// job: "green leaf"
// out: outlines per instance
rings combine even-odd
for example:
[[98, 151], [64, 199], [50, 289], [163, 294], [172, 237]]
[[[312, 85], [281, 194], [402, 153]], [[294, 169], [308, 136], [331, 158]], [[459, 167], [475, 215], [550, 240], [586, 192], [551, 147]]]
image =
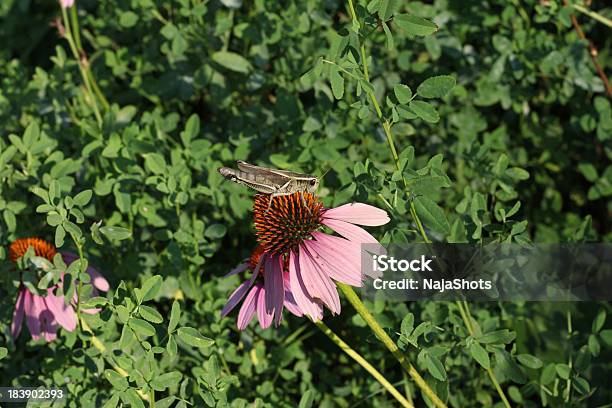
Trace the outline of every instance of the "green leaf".
[[515, 180], [525, 180], [529, 179], [529, 172], [521, 168], [517, 167], [511, 167], [513, 168], [506, 169], [505, 174]]
[[302, 396], [299, 403], [298, 408], [311, 408], [314, 402], [314, 399], [315, 395], [314, 391], [309, 389]]
[[594, 333], [598, 333], [603, 327], [605, 323], [606, 319], [606, 311], [602, 308], [598, 313], [592, 324], [592, 332]]
[[333, 94], [336, 99], [342, 99], [344, 94], [344, 79], [340, 73], [338, 68], [334, 66], [330, 67], [329, 77]]
[[571, 374], [571, 368], [566, 364], [564, 364], [560, 363], [562, 364], [557, 364], [555, 365], [555, 369], [560, 378], [564, 379], [565, 380], [569, 379], [569, 378]]
[[507, 377], [513, 381], [517, 383], [521, 384], [525, 383], [527, 379], [525, 375], [521, 369], [513, 360], [509, 354], [504, 350], [496, 350], [495, 354], [496, 364], [498, 369]]
[[401, 104], [405, 104], [409, 103], [412, 97], [412, 90], [406, 85], [400, 84], [396, 84], [394, 87], [394, 93], [397, 99]]
[[163, 318], [161, 314], [155, 309], [151, 307], [145, 305], [141, 305], [140, 307], [139, 305], [138, 311], [141, 317], [150, 322], [158, 324], [163, 322]]
[[127, 379], [119, 374], [115, 370], [106, 369], [104, 373], [105, 378], [109, 381], [114, 388], [120, 391], [123, 391], [127, 389], [129, 385]]
[[395, 16], [394, 20], [393, 20], [395, 24], [406, 32], [406, 33], [418, 36], [424, 36], [429, 35], [437, 31], [438, 29], [437, 25], [430, 21], [423, 18], [412, 15], [406, 14], [402, 14]]
[[407, 313], [402, 320], [401, 325], [401, 334], [406, 337], [410, 337], [414, 327], [414, 315], [411, 313]]
[[181, 311], [180, 303], [176, 300], [174, 300], [172, 306], [169, 323], [168, 330], [169, 333], [173, 332], [176, 328], [178, 324], [180, 319]]
[[232, 52], [224, 51], [218, 51], [213, 54], [212, 58], [215, 62], [228, 69], [232, 71], [243, 73], [248, 73], [251, 68], [251, 64], [245, 58], [238, 54]]
[[181, 134], [181, 138], [185, 146], [188, 146], [190, 141], [198, 135], [200, 131], [200, 119], [198, 115], [192, 114], [189, 118], [186, 124], [185, 129]]
[[131, 236], [131, 231], [125, 228], [113, 226], [104, 226], [99, 228], [99, 231], [107, 237], [107, 238], [117, 240], [125, 240]]
[[135, 13], [131, 11], [127, 11], [122, 13], [121, 14], [119, 20], [120, 25], [126, 28], [130, 28], [134, 26], [138, 22], [139, 16]]
[[144, 408], [144, 404], [142, 400], [134, 388], [130, 388], [126, 390], [121, 394], [121, 399], [132, 408]]
[[74, 205], [81, 207], [85, 206], [88, 204], [92, 197], [93, 192], [90, 188], [86, 190], [80, 192], [75, 196], [73, 198]]
[[450, 233], [450, 225], [445, 214], [443, 209], [431, 199], [425, 196], [419, 196], [414, 199], [415, 208], [417, 213], [427, 227], [446, 235]]
[[479, 342], [485, 344], [509, 344], [515, 337], [515, 333], [514, 333], [507, 329], [502, 329], [504, 330], [499, 330], [487, 333], [482, 336], [478, 339]]
[[212, 224], [205, 230], [204, 235], [208, 238], [213, 239], [217, 239], [221, 238], [225, 235], [227, 231], [227, 227], [225, 225], [221, 224]]
[[161, 288], [162, 282], [162, 278], [160, 275], [156, 275], [146, 280], [140, 289], [135, 290], [136, 295], [140, 303], [145, 302], [154, 298], [159, 292]]
[[27, 127], [23, 135], [23, 143], [27, 150], [31, 150], [30, 149], [38, 139], [40, 134], [40, 130], [37, 121], [33, 120]]
[[0, 360], [4, 359], [8, 354], [8, 350], [6, 348], [2, 347], [0, 347]]
[[156, 332], [155, 328], [151, 324], [144, 320], [137, 318], [131, 318], [128, 320], [128, 324], [140, 338], [144, 338], [153, 336]]
[[114, 394], [111, 398], [106, 401], [102, 407], [103, 408], [115, 408], [118, 406], [119, 402], [119, 396], [118, 394]]
[[155, 174], [163, 174], [166, 172], [167, 166], [166, 162], [164, 158], [161, 154], [155, 153], [150, 153], [145, 156], [145, 168], [151, 172]]
[[164, 391], [165, 389], [174, 387], [178, 385], [182, 378], [182, 374], [178, 371], [172, 371], [174, 372], [167, 373], [154, 377], [150, 384], [157, 391]]
[[178, 338], [185, 343], [191, 346], [203, 348], [207, 348], [214, 344], [215, 341], [200, 334], [198, 330], [190, 327], [180, 327], [177, 332]]
[[532, 355], [528, 354], [519, 354], [521, 355], [517, 355], [517, 359], [523, 366], [534, 369], [538, 369], [542, 367], [543, 365], [542, 361], [536, 357]]
[[425, 353], [424, 360], [425, 365], [430, 374], [435, 378], [440, 381], [446, 381], [447, 375], [446, 377], [446, 372], [444, 366], [440, 360], [429, 353]]
[[422, 82], [417, 89], [417, 94], [424, 98], [440, 98], [444, 96], [453, 89], [456, 83], [455, 78], [451, 76], [447, 75], [441, 75], [439, 76], [431, 77]]
[[488, 369], [490, 368], [490, 359], [487, 351], [477, 342], [473, 342], [469, 347], [469, 351], [471, 355], [483, 368]]
[[64, 228], [60, 225], [56, 227], [54, 240], [56, 248], [59, 248], [63, 246], [66, 233]]
[[384, 22], [391, 18], [395, 12], [401, 4], [401, 0], [381, 0], [380, 4], [378, 8], [378, 14], [380, 19]]
[[440, 118], [438, 113], [434, 107], [430, 104], [426, 102], [418, 100], [414, 100], [409, 103], [409, 106], [416, 115], [425, 121], [431, 123], [437, 123]]

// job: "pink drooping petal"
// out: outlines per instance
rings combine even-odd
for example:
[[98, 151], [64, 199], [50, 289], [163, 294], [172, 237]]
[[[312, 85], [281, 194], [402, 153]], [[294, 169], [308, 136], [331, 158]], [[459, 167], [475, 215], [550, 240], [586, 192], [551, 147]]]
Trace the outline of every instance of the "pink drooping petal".
[[366, 226], [379, 226], [388, 223], [390, 219], [386, 211], [373, 206], [361, 203], [350, 203], [338, 207], [326, 210], [323, 215], [323, 219], [333, 219]]
[[309, 242], [309, 248], [312, 249], [314, 255], [319, 257], [320, 261], [324, 269], [332, 279], [354, 286], [360, 287], [362, 284], [363, 276], [361, 272], [361, 249], [360, 245], [347, 240], [343, 238], [331, 236], [326, 234], [317, 232], [312, 234], [315, 239]]
[[239, 311], [237, 321], [237, 325], [239, 330], [243, 330], [247, 327], [253, 316], [256, 310], [257, 301], [261, 287], [260, 285], [254, 286], [247, 295]]
[[225, 275], [224, 274], [224, 278], [237, 274], [244, 272], [249, 266], [249, 263], [245, 261], [244, 262], [240, 264]]
[[25, 287], [24, 300], [24, 307], [26, 319], [26, 323], [30, 332], [31, 336], [34, 340], [38, 340], [40, 338], [41, 330], [39, 316], [38, 304], [36, 300], [39, 296], [32, 295], [30, 291]]
[[[57, 331], [58, 327], [57, 322], [53, 313], [47, 307], [41, 311], [39, 317], [41, 329], [41, 333], [46, 342], [51, 342], [57, 338]], [[41, 297], [41, 301], [44, 302], [44, 298]]]
[[231, 312], [236, 305], [240, 302], [247, 292], [251, 287], [253, 282], [253, 278], [251, 280], [243, 282], [230, 296], [228, 300], [221, 313], [221, 316], [224, 317]]
[[325, 219], [321, 222], [325, 225], [329, 227], [347, 239], [354, 242], [361, 243], [377, 243], [378, 241], [370, 234], [362, 228], [350, 223], [343, 221], [331, 219]]
[[267, 303], [267, 294], [268, 290], [264, 287], [265, 288], [260, 288], [256, 305], [257, 309], [257, 313], [260, 326], [264, 329], [270, 327], [274, 318], [275, 309], [268, 310], [266, 303]]
[[93, 286], [99, 290], [106, 292], [110, 289], [110, 286], [107, 280], [93, 267], [92, 266], [88, 266], [87, 271], [89, 274], [91, 278], [91, 282]]
[[311, 317], [315, 322], [321, 320], [323, 316], [322, 306], [314, 299], [309, 295], [301, 276], [302, 274], [299, 263], [299, 256], [294, 251], [290, 251], [289, 264], [289, 284], [291, 291], [300, 310], [305, 314]]
[[258, 275], [265, 257], [262, 256], [259, 261], [249, 281], [243, 282], [230, 296], [228, 300], [221, 313], [221, 316], [224, 317], [232, 311], [236, 305], [240, 302], [254, 282]]
[[265, 262], [264, 273], [265, 295], [265, 303], [264, 305], [267, 313], [275, 317], [275, 324], [279, 325], [281, 320], [285, 294], [284, 287], [281, 263], [280, 257], [274, 256], [268, 256]]
[[283, 284], [285, 293], [285, 297], [284, 306], [293, 314], [298, 317], [303, 316], [303, 312], [300, 309], [291, 291], [290, 282], [290, 276], [288, 271], [283, 271]]
[[27, 292], [27, 289], [21, 286], [18, 293], [14, 311], [13, 316], [11, 327], [11, 333], [14, 340], [16, 340], [20, 333], [25, 313], [24, 310], [25, 292]]
[[63, 297], [55, 296], [51, 288], [47, 290], [47, 295], [44, 300], [46, 308], [50, 310], [58, 323], [68, 331], [75, 331], [77, 324], [77, 315], [71, 305], [66, 305]]
[[327, 274], [323, 272], [318, 264], [316, 264], [314, 258], [306, 246], [306, 240], [299, 248], [299, 260], [301, 276], [308, 292], [312, 297], [320, 299], [334, 314], [340, 313], [340, 300], [335, 286]]

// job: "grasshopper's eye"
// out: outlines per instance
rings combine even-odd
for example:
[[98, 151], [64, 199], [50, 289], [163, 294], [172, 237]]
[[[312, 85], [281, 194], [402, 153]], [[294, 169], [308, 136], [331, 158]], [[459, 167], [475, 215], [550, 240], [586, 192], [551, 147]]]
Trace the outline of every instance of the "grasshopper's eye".
[[311, 179], [310, 182], [310, 186], [315, 186], [317, 184], [317, 180], [315, 179]]

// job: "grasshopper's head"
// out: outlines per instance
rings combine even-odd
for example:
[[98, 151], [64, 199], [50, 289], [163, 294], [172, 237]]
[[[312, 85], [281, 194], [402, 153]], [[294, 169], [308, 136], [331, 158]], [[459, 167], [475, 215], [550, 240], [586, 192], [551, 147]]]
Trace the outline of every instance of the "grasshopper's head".
[[319, 181], [318, 178], [314, 177], [313, 177], [308, 180], [306, 191], [312, 194], [314, 194], [316, 191], [319, 185]]

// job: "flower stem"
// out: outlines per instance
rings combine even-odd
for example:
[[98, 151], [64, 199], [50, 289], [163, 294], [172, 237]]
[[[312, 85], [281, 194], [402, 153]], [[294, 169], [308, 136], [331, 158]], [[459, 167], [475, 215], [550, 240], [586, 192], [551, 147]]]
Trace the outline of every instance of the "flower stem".
[[387, 334], [359, 298], [351, 287], [338, 281], [337, 285], [343, 292], [348, 300], [359, 314], [366, 322], [379, 339], [387, 348], [399, 362], [420, 389], [424, 395], [428, 397], [437, 408], [446, 408], [446, 405], [429, 386], [413, 366], [399, 349], [395, 343]]
[[[475, 329], [472, 323], [472, 318], [469, 309], [467, 301], [456, 301], [461, 316], [467, 329], [469, 334], [474, 337], [476, 333]], [[486, 370], [489, 377], [506, 408], [511, 408], [511, 406], [492, 369], [488, 368]]]
[[612, 28], [612, 20], [609, 19], [596, 12], [593, 11], [581, 5], [575, 4], [570, 5], [576, 10], [602, 23], [611, 28]]
[[321, 321], [315, 323], [315, 325], [337, 345], [343, 351], [352, 358], [375, 378], [403, 407], [410, 408], [415, 408], [381, 373], [359, 354], [346, 343], [327, 326]]
[[[399, 159], [391, 127], [391, 123], [384, 116], [374, 93], [370, 90], [366, 90], [370, 98], [378, 119], [382, 126], [386, 137], [387, 143], [397, 170], [401, 170]], [[427, 236], [420, 218], [417, 213], [413, 200], [410, 200], [410, 213], [424, 242], [429, 243], [431, 242]], [[369, 74], [366, 51], [365, 47], [365, 43], [361, 43], [360, 50], [363, 73], [365, 80], [369, 82]], [[349, 8], [352, 21], [357, 21], [357, 15], [356, 15], [352, 0], [348, 0]], [[409, 184], [402, 173], [402, 178], [406, 194], [410, 194]]]
[[98, 124], [100, 127], [102, 124], [102, 119], [87, 73], [88, 68], [84, 65], [80, 55], [79, 50], [75, 42], [73, 35], [70, 21], [66, 9], [62, 7], [62, 16], [65, 29], [65, 35], [72, 53], [77, 62], [87, 93], [86, 93], [91, 103], [92, 108]]

